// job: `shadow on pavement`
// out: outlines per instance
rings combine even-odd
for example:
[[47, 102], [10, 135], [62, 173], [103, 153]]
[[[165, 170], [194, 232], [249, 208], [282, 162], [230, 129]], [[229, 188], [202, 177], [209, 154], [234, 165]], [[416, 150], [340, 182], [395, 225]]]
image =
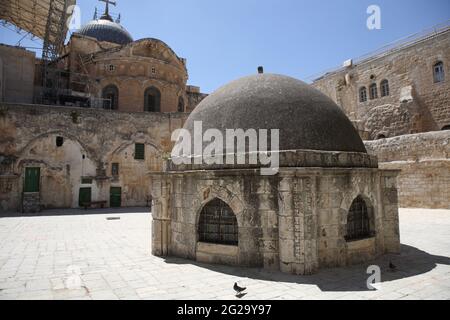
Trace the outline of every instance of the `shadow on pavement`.
[[[426, 273], [436, 268], [437, 264], [450, 265], [450, 257], [437, 256], [429, 254], [414, 247], [402, 245], [401, 254], [397, 255], [389, 254], [365, 264], [339, 268], [325, 269], [321, 270], [316, 274], [308, 276], [299, 276], [286, 274], [279, 272], [272, 272], [261, 269], [212, 265], [208, 265], [178, 258], [166, 258], [165, 261], [169, 264], [190, 264], [213, 271], [231, 275], [241, 278], [248, 278], [258, 280], [282, 282], [299, 284], [316, 285], [323, 291], [370, 291], [367, 287], [367, 279], [371, 276], [367, 272], [367, 268], [372, 265], [376, 265], [380, 267], [382, 272], [381, 277], [381, 282], [387, 282], [407, 278]], [[391, 271], [389, 267], [390, 261], [397, 267], [396, 271]]]
[[116, 208], [94, 209], [90, 209], [86, 210], [82, 209], [59, 209], [45, 210], [41, 212], [28, 214], [16, 212], [10, 212], [4, 213], [0, 212], [0, 218], [7, 218], [30, 217], [38, 217], [61, 216], [70, 216], [93, 215], [107, 215], [116, 214], [139, 213], [147, 213], [151, 214], [151, 209], [144, 207], [130, 207], [126, 208]]

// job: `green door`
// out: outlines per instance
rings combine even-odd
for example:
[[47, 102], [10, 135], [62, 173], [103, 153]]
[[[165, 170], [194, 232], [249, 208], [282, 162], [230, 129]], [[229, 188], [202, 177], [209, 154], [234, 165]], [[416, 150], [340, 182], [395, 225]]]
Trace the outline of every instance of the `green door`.
[[79, 197], [79, 207], [84, 207], [85, 205], [85, 203], [87, 203], [91, 202], [92, 196], [92, 189], [90, 188], [80, 188]]
[[24, 192], [28, 193], [39, 192], [40, 182], [40, 168], [27, 168], [26, 167], [25, 172]]
[[119, 187], [111, 187], [110, 192], [110, 206], [114, 208], [117, 207], [121, 207], [121, 188]]

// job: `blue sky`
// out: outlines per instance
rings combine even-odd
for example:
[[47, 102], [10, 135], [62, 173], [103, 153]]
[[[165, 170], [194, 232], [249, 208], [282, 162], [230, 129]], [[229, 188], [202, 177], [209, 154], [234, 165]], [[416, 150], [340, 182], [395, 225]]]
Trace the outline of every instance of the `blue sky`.
[[[122, 23], [129, 31], [135, 39], [150, 37], [161, 39], [174, 49], [179, 56], [188, 58], [189, 84], [201, 86], [202, 91], [209, 93], [231, 80], [256, 72], [257, 66], [263, 65], [266, 72], [285, 74], [304, 80], [327, 69], [339, 66], [347, 59], [357, 57], [374, 50], [396, 40], [450, 20], [450, 0], [324, 0], [320, 1], [290, 0], [137, 0], [117, 0], [119, 6], [110, 8], [113, 14], [122, 13]], [[77, 0], [81, 10], [82, 24], [92, 19], [94, 7], [98, 7], [99, 12], [103, 12], [104, 4], [95, 0]], [[369, 16], [366, 12], [368, 5], [377, 4], [381, 9], [381, 30], [369, 30], [365, 24]], [[0, 42], [15, 45], [21, 37], [0, 26]], [[25, 46], [42, 46], [39, 42], [24, 39], [21, 44]]]

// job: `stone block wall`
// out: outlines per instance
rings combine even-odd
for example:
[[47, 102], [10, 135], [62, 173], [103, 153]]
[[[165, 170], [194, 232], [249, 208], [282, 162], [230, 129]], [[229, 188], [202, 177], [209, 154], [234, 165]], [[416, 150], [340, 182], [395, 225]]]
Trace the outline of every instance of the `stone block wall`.
[[[422, 132], [441, 130], [445, 126], [450, 125], [450, 27], [445, 30], [435, 33], [415, 42], [367, 59], [350, 67], [343, 68], [335, 72], [331, 72], [314, 81], [313, 86], [332, 98], [344, 111], [352, 121], [363, 121], [370, 140], [376, 139], [381, 136], [389, 137]], [[445, 81], [438, 83], [434, 83], [433, 72], [433, 66], [439, 61], [444, 63]], [[381, 83], [384, 79], [389, 81], [390, 95], [381, 98]], [[378, 91], [378, 98], [371, 100], [369, 96], [369, 86], [376, 83]], [[367, 90], [367, 101], [360, 102], [358, 90], [364, 86]]]
[[[0, 211], [15, 211], [21, 208], [24, 168], [31, 166], [41, 168], [41, 185], [40, 200], [42, 208], [65, 208], [78, 207], [79, 187], [92, 187], [92, 201], [109, 201], [110, 187], [122, 187], [122, 206], [146, 206], [151, 195], [149, 172], [162, 171], [163, 161], [171, 151], [173, 144], [170, 137], [173, 131], [182, 127], [188, 115], [179, 113], [170, 114], [156, 113], [126, 113], [103, 110], [33, 105], [0, 104], [0, 186], [5, 192], [0, 194]], [[135, 143], [145, 144], [145, 160], [134, 160]], [[119, 176], [112, 176], [112, 163], [119, 163]], [[92, 179], [92, 184], [86, 185], [82, 184], [82, 178]], [[56, 144], [57, 137], [63, 138], [64, 143], [59, 148]], [[6, 162], [2, 159], [15, 159]]]
[[0, 44], [0, 102], [15, 103], [33, 103], [33, 94], [35, 71], [35, 53], [21, 48]]
[[408, 135], [375, 141], [366, 142], [366, 147], [369, 153], [378, 156], [380, 163], [380, 168], [401, 170], [398, 177], [399, 207], [450, 209], [450, 131], [443, 131], [441, 132], [432, 132], [412, 135]]
[[[278, 177], [259, 176], [259, 171], [250, 169], [191, 171], [162, 173], [152, 176], [155, 201], [153, 212], [153, 254], [160, 256], [175, 256], [205, 262], [257, 267], [295, 274], [314, 274], [319, 268], [342, 266], [367, 261], [385, 253], [399, 253], [400, 247], [396, 179], [397, 171], [389, 171], [372, 168], [349, 169], [341, 168], [281, 168]], [[224, 249], [221, 245], [199, 243], [198, 222], [202, 207], [217, 197], [230, 206], [236, 217], [239, 228], [239, 243], [237, 247]], [[348, 213], [353, 201], [359, 196], [363, 196], [373, 215], [373, 237], [351, 242], [345, 241]]]

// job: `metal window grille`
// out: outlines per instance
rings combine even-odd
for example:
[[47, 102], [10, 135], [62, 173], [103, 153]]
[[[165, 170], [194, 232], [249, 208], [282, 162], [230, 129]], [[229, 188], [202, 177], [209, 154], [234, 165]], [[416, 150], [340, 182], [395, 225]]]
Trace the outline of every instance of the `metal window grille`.
[[378, 98], [378, 91], [377, 86], [375, 83], [370, 86], [370, 99], [372, 100]]
[[364, 87], [360, 89], [360, 102], [366, 102], [367, 100], [367, 92], [365, 87]]
[[113, 163], [112, 166], [112, 176], [118, 176], [119, 174], [119, 163]]
[[346, 240], [355, 240], [367, 238], [373, 235], [370, 228], [370, 218], [367, 206], [364, 200], [360, 197], [357, 197], [352, 204], [348, 214], [347, 227], [347, 231]]
[[436, 83], [445, 81], [444, 80], [444, 66], [442, 62], [440, 62], [434, 65], [434, 82]]
[[199, 226], [199, 241], [209, 243], [228, 245], [238, 245], [238, 226], [236, 217], [230, 207], [225, 203], [219, 199], [215, 199], [206, 205], [203, 209], [200, 215]]
[[137, 143], [136, 145], [135, 143], [135, 159], [138, 160], [145, 160], [145, 146], [146, 145]]
[[385, 80], [381, 82], [381, 93], [382, 97], [389, 96], [390, 94], [389, 82], [386, 80]]

